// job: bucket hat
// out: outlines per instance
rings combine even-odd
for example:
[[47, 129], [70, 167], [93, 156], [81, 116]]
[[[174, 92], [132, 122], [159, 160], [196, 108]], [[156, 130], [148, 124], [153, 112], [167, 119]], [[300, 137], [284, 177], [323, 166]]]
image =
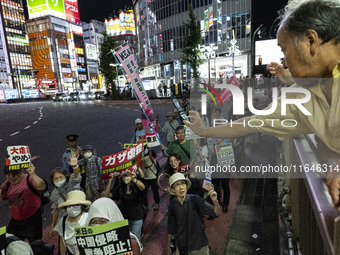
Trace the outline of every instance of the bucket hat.
[[62, 203], [59, 204], [58, 208], [60, 208], [73, 205], [79, 205], [90, 206], [91, 204], [92, 203], [88, 200], [86, 200], [86, 197], [84, 192], [77, 190], [68, 192], [66, 202]]
[[170, 178], [169, 183], [170, 181], [170, 193], [171, 195], [175, 195], [175, 194], [172, 190], [171, 188], [172, 186], [175, 182], [183, 180], [187, 182], [187, 188], [188, 190], [191, 186], [191, 183], [189, 179], [186, 179], [182, 173], [177, 173], [173, 174]]

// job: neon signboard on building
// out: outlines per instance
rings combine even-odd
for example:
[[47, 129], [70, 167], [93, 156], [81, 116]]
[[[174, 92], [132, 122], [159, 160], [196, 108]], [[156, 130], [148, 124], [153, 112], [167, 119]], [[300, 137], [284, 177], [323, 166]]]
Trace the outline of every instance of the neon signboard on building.
[[136, 35], [135, 30], [135, 24], [134, 15], [132, 10], [128, 10], [130, 11], [123, 11], [119, 13], [119, 17], [108, 20], [105, 20], [106, 29], [108, 34], [112, 36], [134, 36]]
[[78, 0], [63, 0], [65, 1], [65, 5], [66, 19], [71, 22], [78, 24], [80, 24], [79, 10], [78, 7]]

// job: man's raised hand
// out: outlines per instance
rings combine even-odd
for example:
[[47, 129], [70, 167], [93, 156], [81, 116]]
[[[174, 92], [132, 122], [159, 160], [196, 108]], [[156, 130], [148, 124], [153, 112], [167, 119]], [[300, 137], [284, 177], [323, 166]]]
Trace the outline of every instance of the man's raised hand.
[[70, 165], [72, 167], [76, 167], [78, 164], [78, 160], [79, 154], [76, 154], [78, 153], [72, 151], [70, 155], [70, 162], [69, 160], [68, 165]]
[[186, 126], [190, 127], [193, 132], [197, 135], [202, 135], [202, 131], [205, 129], [201, 118], [200, 117], [199, 113], [196, 111], [189, 111], [189, 116], [188, 116], [191, 122], [184, 120], [183, 122]]

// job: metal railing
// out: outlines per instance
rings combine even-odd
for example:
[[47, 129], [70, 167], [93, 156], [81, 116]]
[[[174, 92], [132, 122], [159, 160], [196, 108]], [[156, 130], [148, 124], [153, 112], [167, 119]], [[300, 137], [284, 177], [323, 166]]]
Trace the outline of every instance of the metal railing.
[[[295, 172], [291, 171], [287, 176], [286, 183], [290, 186], [292, 225], [295, 240], [299, 243], [299, 249], [303, 255], [340, 255], [340, 212], [333, 207], [325, 182], [326, 173], [321, 172], [318, 164], [325, 164], [324, 167], [336, 164], [336, 159], [340, 159], [340, 155], [328, 149], [315, 135], [307, 135], [305, 136], [300, 136], [290, 140], [285, 143], [286, 163], [289, 166], [295, 166]], [[315, 170], [311, 170], [313, 166]]]

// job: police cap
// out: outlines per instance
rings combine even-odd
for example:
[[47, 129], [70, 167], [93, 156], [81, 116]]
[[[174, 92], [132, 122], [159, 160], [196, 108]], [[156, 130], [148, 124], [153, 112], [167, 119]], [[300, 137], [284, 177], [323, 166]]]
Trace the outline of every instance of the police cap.
[[78, 135], [72, 134], [67, 136], [66, 137], [66, 138], [68, 141], [69, 142], [77, 141]]

